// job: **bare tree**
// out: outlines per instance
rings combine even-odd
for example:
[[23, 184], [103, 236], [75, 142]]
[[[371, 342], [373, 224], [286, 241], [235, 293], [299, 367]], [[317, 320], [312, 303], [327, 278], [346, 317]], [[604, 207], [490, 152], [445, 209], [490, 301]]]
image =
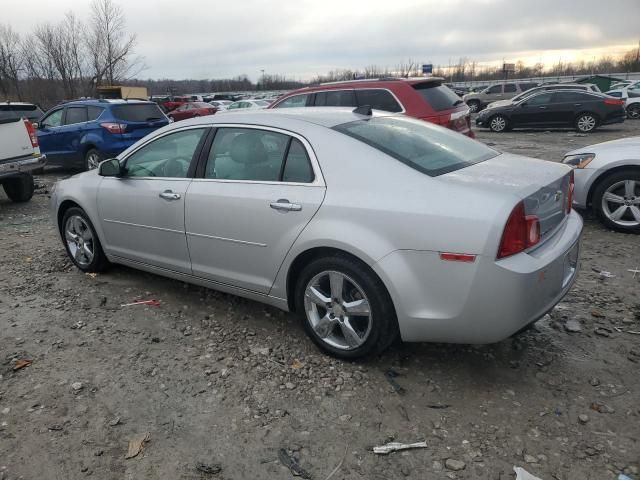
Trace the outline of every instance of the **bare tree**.
[[15, 93], [19, 100], [22, 100], [19, 78], [21, 72], [24, 64], [19, 34], [13, 30], [10, 25], [0, 25], [0, 87], [5, 97], [9, 97], [9, 86], [14, 89]]

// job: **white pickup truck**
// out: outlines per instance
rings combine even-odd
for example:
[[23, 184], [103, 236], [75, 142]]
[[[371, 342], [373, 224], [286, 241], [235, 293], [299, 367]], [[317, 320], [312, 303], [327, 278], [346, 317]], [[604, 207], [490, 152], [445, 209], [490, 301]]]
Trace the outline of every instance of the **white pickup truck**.
[[29, 120], [22, 118], [9, 118], [0, 121], [0, 181], [9, 199], [15, 202], [26, 202], [33, 196], [34, 186], [32, 171], [44, 167], [47, 158], [41, 154], [35, 129]]

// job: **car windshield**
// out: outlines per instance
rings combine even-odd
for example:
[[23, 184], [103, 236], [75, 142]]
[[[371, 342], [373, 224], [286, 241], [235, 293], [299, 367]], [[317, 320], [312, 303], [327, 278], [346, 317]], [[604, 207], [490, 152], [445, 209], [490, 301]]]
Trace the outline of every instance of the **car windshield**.
[[139, 104], [131, 104], [117, 105], [112, 108], [112, 111], [115, 118], [126, 121], [138, 122], [142, 122], [154, 120], [158, 120], [164, 118], [164, 115], [156, 104], [145, 104], [141, 103]]
[[361, 141], [374, 148], [383, 152], [417, 170], [430, 176], [437, 176], [475, 164], [497, 156], [498, 152], [482, 144], [457, 133], [425, 122], [404, 117], [375, 117], [337, 125], [333, 129]]

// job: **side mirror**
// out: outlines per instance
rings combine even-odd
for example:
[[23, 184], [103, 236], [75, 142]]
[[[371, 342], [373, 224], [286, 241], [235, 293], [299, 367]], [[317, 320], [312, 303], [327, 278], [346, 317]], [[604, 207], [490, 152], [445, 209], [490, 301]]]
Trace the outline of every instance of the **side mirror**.
[[120, 163], [117, 159], [113, 158], [114, 159], [108, 159], [100, 163], [98, 173], [100, 176], [111, 177], [117, 177], [122, 175], [122, 169]]

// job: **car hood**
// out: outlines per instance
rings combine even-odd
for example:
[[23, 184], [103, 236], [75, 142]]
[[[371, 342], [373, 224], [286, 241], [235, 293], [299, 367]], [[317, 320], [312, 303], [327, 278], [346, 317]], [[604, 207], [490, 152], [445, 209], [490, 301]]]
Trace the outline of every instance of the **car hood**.
[[565, 154], [565, 156], [578, 154], [581, 153], [593, 153], [597, 155], [599, 153], [609, 152], [615, 149], [638, 149], [640, 152], [640, 136], [636, 136], [609, 141], [583, 147], [571, 151]]
[[499, 100], [501, 101], [496, 101], [489, 104], [486, 108], [489, 109], [498, 107], [502, 107], [507, 106], [512, 104], [512, 101], [510, 100]]

